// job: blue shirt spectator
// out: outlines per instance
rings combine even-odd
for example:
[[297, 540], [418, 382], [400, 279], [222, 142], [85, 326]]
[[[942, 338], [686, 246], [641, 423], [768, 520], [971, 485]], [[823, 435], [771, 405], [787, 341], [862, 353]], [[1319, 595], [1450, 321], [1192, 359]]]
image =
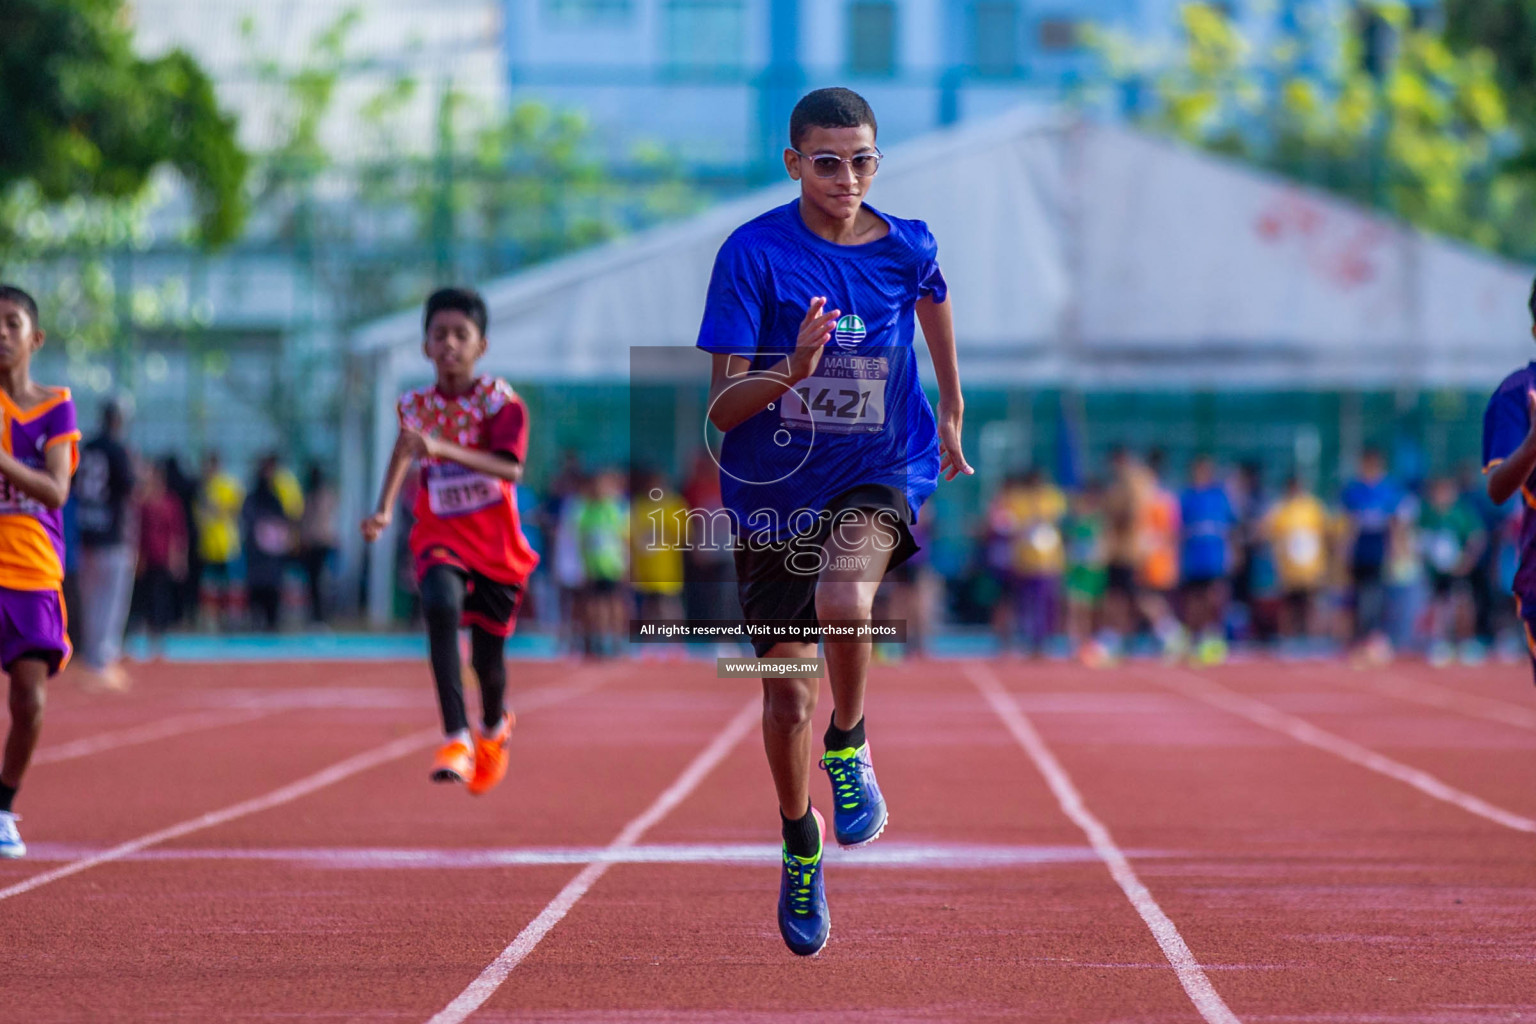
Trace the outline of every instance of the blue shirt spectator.
[[1230, 548], [1231, 532], [1238, 520], [1226, 490], [1215, 479], [1214, 463], [1205, 456], [1196, 460], [1191, 469], [1191, 483], [1180, 495], [1182, 532], [1181, 549], [1181, 576], [1185, 583], [1205, 583], [1225, 578], [1230, 571]]
[[1405, 498], [1403, 491], [1386, 476], [1384, 461], [1379, 452], [1367, 451], [1362, 457], [1360, 475], [1345, 487], [1342, 497], [1342, 505], [1349, 519], [1353, 534], [1353, 544], [1350, 554], [1351, 567], [1358, 571], [1379, 572], [1385, 562], [1393, 521], [1402, 508]]

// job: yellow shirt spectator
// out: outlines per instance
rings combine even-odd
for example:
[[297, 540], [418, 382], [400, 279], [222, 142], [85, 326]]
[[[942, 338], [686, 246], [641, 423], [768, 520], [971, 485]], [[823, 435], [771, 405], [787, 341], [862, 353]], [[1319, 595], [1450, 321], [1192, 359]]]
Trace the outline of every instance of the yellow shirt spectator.
[[235, 477], [225, 472], [217, 472], [205, 481], [198, 501], [197, 512], [199, 527], [199, 553], [204, 563], [216, 565], [228, 564], [239, 557], [241, 549], [239, 518], [245, 496], [244, 489]]
[[1265, 520], [1265, 535], [1271, 545], [1276, 569], [1282, 588], [1287, 591], [1313, 590], [1324, 584], [1328, 567], [1329, 523], [1327, 510], [1317, 498], [1303, 491], [1286, 495], [1271, 511]]
[[676, 596], [682, 593], [684, 568], [681, 540], [688, 509], [680, 497], [665, 490], [659, 501], [646, 492], [636, 496], [631, 507], [631, 582], [637, 593]]
[[1039, 483], [1019, 489], [1005, 499], [1005, 512], [1015, 525], [1013, 549], [1014, 569], [1023, 577], [1059, 576], [1065, 570], [1065, 554], [1061, 525], [1068, 509], [1065, 495], [1050, 483]]

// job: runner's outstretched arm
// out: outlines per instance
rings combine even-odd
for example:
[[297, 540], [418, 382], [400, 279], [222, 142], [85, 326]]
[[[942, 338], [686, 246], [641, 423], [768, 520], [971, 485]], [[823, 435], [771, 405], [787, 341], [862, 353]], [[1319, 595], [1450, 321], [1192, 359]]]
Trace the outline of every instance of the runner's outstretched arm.
[[937, 414], [942, 461], [940, 471], [944, 480], [953, 480], [958, 474], [973, 475], [975, 471], [964, 459], [961, 443], [964, 404], [961, 389], [951, 305], [949, 301], [936, 302], [929, 296], [918, 300], [915, 310], [931, 355], [940, 396]]
[[760, 412], [792, 387], [813, 374], [820, 361], [824, 347], [840, 314], [838, 310], [823, 313], [826, 302], [825, 297], [816, 297], [812, 301], [800, 328], [795, 350], [766, 372], [749, 376], [750, 362], [745, 356], [716, 354], [713, 358], [709, 416], [712, 424], [721, 431], [728, 431]]
[[406, 431], [402, 430], [393, 449], [375, 512], [362, 522], [361, 528], [363, 535], [368, 542], [376, 540], [391, 523], [394, 509], [414, 457], [406, 447]]

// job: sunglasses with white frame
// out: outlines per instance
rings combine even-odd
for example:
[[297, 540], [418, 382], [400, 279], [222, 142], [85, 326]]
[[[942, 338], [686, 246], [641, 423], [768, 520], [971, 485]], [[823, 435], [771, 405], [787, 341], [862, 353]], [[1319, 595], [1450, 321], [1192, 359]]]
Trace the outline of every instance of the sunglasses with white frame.
[[877, 148], [872, 152], [859, 153], [849, 159], [833, 154], [819, 154], [812, 156], [792, 147], [790, 151], [811, 163], [813, 172], [817, 178], [829, 179], [836, 177], [845, 163], [850, 165], [856, 177], [863, 178], [873, 177], [877, 172], [884, 154]]

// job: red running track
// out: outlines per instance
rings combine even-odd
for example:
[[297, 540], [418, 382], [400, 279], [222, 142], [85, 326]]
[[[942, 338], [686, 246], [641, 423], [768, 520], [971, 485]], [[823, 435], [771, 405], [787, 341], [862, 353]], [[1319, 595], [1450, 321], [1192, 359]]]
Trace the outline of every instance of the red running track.
[[510, 782], [483, 800], [425, 782], [435, 714], [424, 665], [173, 666], [142, 670], [132, 695], [91, 697], [56, 685], [42, 755], [17, 803], [32, 857], [0, 864], [0, 1020], [7, 1022], [353, 1021], [718, 1022], [746, 1021], [1485, 1022], [1536, 1019], [1536, 697], [1524, 668], [1350, 670], [1332, 665], [1255, 663], [1200, 673], [1145, 664], [1098, 672], [1067, 665], [967, 662], [877, 668], [869, 705], [870, 738], [893, 818], [884, 838], [865, 850], [828, 858], [834, 936], [822, 956], [804, 961], [784, 951], [774, 925], [776, 818], [751, 709], [752, 684], [717, 681], [708, 663], [520, 664], [512, 672], [519, 717]]

